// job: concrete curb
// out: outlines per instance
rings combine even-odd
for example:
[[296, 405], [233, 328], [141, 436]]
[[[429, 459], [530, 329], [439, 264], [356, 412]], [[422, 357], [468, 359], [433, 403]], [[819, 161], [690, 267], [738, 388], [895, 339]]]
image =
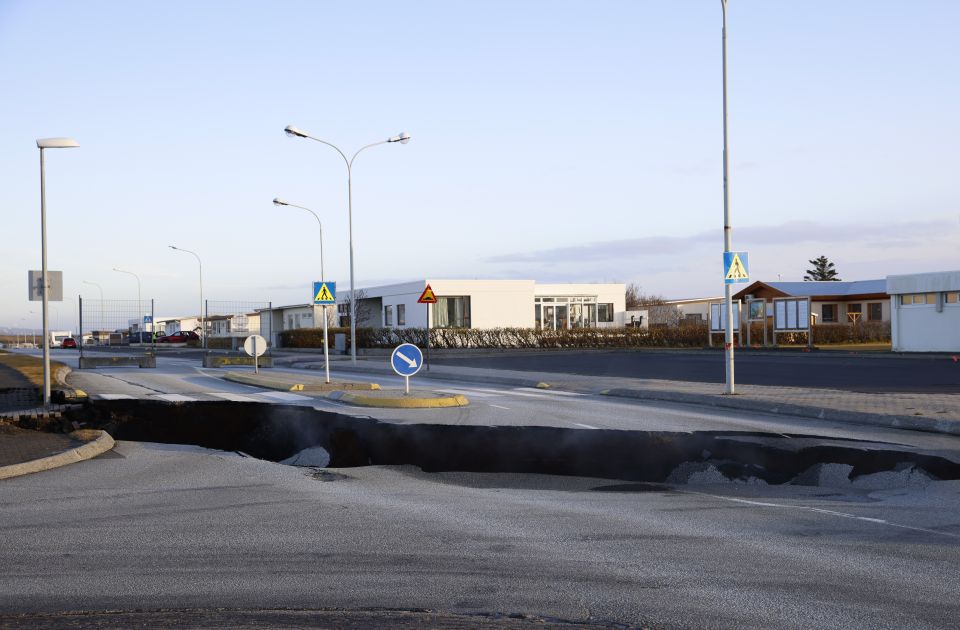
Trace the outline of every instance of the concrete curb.
[[339, 382], [324, 383], [302, 382], [283, 378], [278, 375], [262, 376], [231, 372], [224, 375], [223, 379], [244, 384], [283, 391], [311, 393], [312, 392], [321, 393], [350, 390], [362, 390], [371, 391], [380, 390], [380, 385], [375, 383]]
[[59, 467], [94, 458], [112, 449], [115, 443], [112, 437], [103, 430], [82, 430], [69, 434], [73, 436], [96, 434], [94, 439], [79, 447], [50, 456], [26, 462], [0, 467], [0, 480], [48, 470]]
[[[549, 389], [553, 387], [550, 383], [538, 380], [509, 377], [502, 377], [483, 375], [466, 375], [455, 373], [447, 373], [429, 372], [422, 370], [416, 374], [416, 379], [426, 379], [484, 383], [541, 389]], [[358, 371], [365, 371], [390, 375], [396, 375], [388, 364], [382, 367], [369, 365], [349, 367]], [[322, 362], [300, 360], [291, 362], [287, 365], [301, 369], [322, 369]]]
[[626, 398], [656, 400], [751, 411], [787, 416], [813, 418], [821, 420], [878, 426], [900, 429], [955, 435], [960, 435], [960, 422], [953, 420], [940, 420], [933, 418], [917, 416], [889, 415], [858, 411], [790, 404], [747, 398], [739, 395], [727, 396], [670, 391], [663, 391], [616, 388], [602, 391], [601, 395]]
[[469, 401], [464, 395], [458, 395], [429, 398], [405, 397], [383, 397], [367, 396], [341, 391], [328, 393], [327, 398], [352, 405], [385, 408], [434, 408], [461, 407], [469, 405]]

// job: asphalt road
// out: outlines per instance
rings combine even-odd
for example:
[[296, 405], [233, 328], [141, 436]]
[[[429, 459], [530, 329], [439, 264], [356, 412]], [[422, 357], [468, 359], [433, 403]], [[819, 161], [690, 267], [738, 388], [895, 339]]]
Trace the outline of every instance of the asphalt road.
[[653, 628], [947, 628], [960, 619], [960, 489], [957, 482], [936, 482], [924, 488], [867, 492], [847, 489], [729, 485], [655, 488], [606, 480], [523, 475], [425, 474], [413, 468], [352, 468], [322, 473], [190, 447], [121, 442], [113, 454], [60, 469], [0, 482], [0, 627], [42, 619], [50, 626], [79, 626], [90, 618], [56, 615], [64, 611], [194, 610], [192, 620], [215, 614], [284, 609], [428, 609], [446, 614], [529, 615], [615, 627], [646, 625]]
[[[572, 392], [433, 379], [413, 382], [414, 394], [417, 387], [465, 395], [471, 401], [468, 407], [432, 409], [380, 409], [352, 406], [307, 393], [273, 391], [223, 380], [224, 369], [206, 369], [190, 358], [159, 357], [157, 369], [119, 368], [73, 371], [69, 383], [90, 393], [112, 398], [125, 397], [172, 403], [215, 401], [253, 402], [310, 406], [318, 409], [400, 423], [423, 423], [492, 426], [546, 426], [584, 430], [607, 429], [653, 431], [757, 431], [778, 434], [797, 434], [887, 443], [935, 452], [960, 462], [960, 437], [780, 415], [710, 408], [682, 404], [621, 398]], [[345, 363], [333, 365], [332, 378], [375, 382], [386, 388], [403, 389], [403, 378], [392, 374], [353, 371]], [[291, 373], [317, 378], [321, 373], [316, 370], [273, 368], [270, 374]]]
[[[785, 352], [778, 354], [744, 351], [735, 354], [735, 377], [737, 383], [748, 384], [840, 389], [849, 391], [874, 392], [960, 393], [960, 360], [942, 356], [928, 356], [904, 357], [886, 354], [846, 354], [830, 352]], [[620, 376], [624, 377], [722, 383], [726, 380], [723, 351], [569, 351], [517, 353], [499, 353], [487, 355], [440, 355], [432, 358], [434, 363], [524, 371], [568, 373], [591, 376]]]

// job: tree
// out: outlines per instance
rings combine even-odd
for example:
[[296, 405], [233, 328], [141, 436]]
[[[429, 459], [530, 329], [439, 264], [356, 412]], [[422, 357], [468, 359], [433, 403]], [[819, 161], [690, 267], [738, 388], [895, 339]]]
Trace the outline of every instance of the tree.
[[631, 283], [626, 287], [626, 310], [648, 310], [647, 320], [650, 325], [667, 325], [674, 326], [679, 325], [682, 318], [682, 313], [676, 306], [668, 304], [662, 296], [644, 294], [638, 285]]
[[835, 268], [834, 263], [829, 261], [824, 255], [808, 261], [813, 267], [807, 270], [803, 281], [841, 281]]

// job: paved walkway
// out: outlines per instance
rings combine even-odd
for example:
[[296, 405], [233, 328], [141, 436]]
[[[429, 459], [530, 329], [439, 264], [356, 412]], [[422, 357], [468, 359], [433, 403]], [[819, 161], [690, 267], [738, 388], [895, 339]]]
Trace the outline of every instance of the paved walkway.
[[29, 461], [46, 457], [85, 445], [84, 441], [74, 439], [64, 434], [49, 433], [0, 424], [0, 467]]
[[[415, 379], [430, 378], [536, 386], [542, 384], [578, 392], [699, 404], [845, 421], [879, 423], [894, 427], [960, 434], [960, 394], [868, 393], [841, 390], [775, 386], [739, 385], [734, 396], [724, 395], [724, 384], [615, 377], [591, 377], [571, 374], [504, 370], [433, 364], [429, 373], [422, 369]], [[275, 365], [315, 369], [323, 369], [323, 355], [287, 354], [276, 351]], [[387, 357], [358, 358], [356, 369], [362, 371], [392, 373]], [[344, 358], [338, 358], [335, 368], [348, 369]]]

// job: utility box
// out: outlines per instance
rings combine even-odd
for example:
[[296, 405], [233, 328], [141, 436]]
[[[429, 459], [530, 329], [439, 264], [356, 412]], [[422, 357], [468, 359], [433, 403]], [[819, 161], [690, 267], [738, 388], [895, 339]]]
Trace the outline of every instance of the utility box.
[[336, 353], [342, 354], [346, 354], [346, 348], [347, 344], [346, 339], [346, 333], [336, 333], [334, 336], [334, 349]]

